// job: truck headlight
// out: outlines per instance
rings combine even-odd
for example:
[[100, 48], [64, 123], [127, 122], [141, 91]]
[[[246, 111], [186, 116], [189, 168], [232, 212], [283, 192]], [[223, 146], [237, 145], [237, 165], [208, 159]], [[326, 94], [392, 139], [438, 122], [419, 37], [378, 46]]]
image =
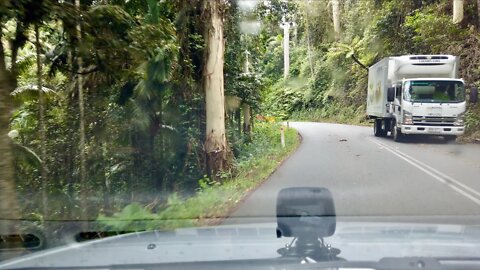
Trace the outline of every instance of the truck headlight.
[[465, 121], [465, 117], [464, 113], [460, 114], [456, 117], [454, 124], [456, 126], [463, 126]]
[[403, 113], [403, 124], [408, 125], [413, 125], [413, 121], [412, 114], [409, 112], [404, 110]]

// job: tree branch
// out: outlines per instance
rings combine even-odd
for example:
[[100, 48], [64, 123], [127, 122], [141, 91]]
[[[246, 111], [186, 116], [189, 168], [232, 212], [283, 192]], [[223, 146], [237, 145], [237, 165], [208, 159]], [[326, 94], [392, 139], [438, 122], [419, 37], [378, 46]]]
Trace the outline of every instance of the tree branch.
[[351, 56], [354, 61], [364, 69], [368, 71], [368, 67], [366, 66], [358, 60], [358, 59], [353, 53], [352, 56]]
[[64, 67], [58, 66], [58, 68], [64, 71], [69, 72], [73, 74], [80, 75], [87, 75], [95, 72], [99, 70], [98, 66], [90, 66], [89, 68], [85, 69], [82, 70], [84, 71], [75, 71]]

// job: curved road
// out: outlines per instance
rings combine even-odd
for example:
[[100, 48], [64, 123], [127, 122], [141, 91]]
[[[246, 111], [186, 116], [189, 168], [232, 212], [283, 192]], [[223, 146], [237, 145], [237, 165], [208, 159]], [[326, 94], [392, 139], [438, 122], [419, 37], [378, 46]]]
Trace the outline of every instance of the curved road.
[[228, 224], [251, 221], [260, 222], [270, 222], [275, 220], [275, 205], [277, 192], [285, 187], [302, 186], [319, 186], [329, 188], [334, 197], [338, 219], [401, 220], [426, 222], [439, 221], [461, 223], [477, 222], [480, 215], [480, 145], [445, 143], [441, 137], [415, 137], [401, 143], [395, 143], [390, 137], [382, 138], [373, 137], [373, 128], [335, 124], [303, 123], [290, 123], [303, 136], [303, 142], [295, 153], [261, 186], [242, 202], [224, 223]]

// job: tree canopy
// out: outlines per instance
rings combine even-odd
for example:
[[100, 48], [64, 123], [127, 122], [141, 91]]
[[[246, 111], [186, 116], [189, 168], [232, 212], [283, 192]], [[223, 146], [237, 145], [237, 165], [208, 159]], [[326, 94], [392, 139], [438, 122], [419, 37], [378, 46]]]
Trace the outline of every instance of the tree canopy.
[[[367, 84], [367, 67], [386, 56], [406, 54], [452, 54], [462, 57], [460, 73], [470, 87], [480, 84], [480, 21], [478, 1], [464, 1], [461, 12], [446, 0], [347, 0], [343, 1], [307, 0], [232, 1], [228, 0], [100, 0], [96, 1], [0, 0], [0, 124], [1, 130], [0, 151], [3, 156], [0, 166], [2, 213], [38, 220], [49, 219], [83, 218], [94, 219], [100, 215], [112, 215], [133, 202], [160, 208], [168, 206], [168, 196], [173, 193], [188, 196], [197, 191], [206, 178], [220, 182], [235, 173], [235, 161], [255, 137], [250, 134], [258, 119], [311, 119], [314, 113], [325, 119], [354, 123], [364, 121]], [[470, 106], [467, 115], [468, 136], [480, 133], [479, 107]], [[281, 26], [289, 23], [290, 70], [288, 78], [283, 78], [285, 36]]]

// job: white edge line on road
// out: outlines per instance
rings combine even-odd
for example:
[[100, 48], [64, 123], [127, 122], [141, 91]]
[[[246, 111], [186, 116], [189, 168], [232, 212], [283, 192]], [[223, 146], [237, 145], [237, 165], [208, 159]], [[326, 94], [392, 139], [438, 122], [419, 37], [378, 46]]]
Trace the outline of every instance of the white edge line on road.
[[401, 155], [402, 155], [408, 159], [416, 162], [416, 164], [419, 164], [440, 176], [443, 177], [444, 182], [446, 180], [445, 179], [468, 191], [473, 194], [480, 198], [480, 192], [470, 187], [451, 177], [426, 164], [404, 153], [399, 150], [380, 142], [377, 143], [384, 145], [382, 146], [388, 148], [389, 148]]
[[[467, 186], [451, 177], [445, 174], [418, 160], [400, 151], [373, 139], [369, 139], [374, 143], [390, 152], [408, 163], [424, 172], [443, 184], [458, 192], [460, 194], [466, 197], [478, 205], [480, 205], [480, 199], [474, 196], [475, 195], [480, 197], [480, 193], [472, 188]], [[467, 191], [469, 191], [474, 194], [474, 195], [468, 193]], [[460, 187], [466, 189], [466, 191], [461, 189]]]

